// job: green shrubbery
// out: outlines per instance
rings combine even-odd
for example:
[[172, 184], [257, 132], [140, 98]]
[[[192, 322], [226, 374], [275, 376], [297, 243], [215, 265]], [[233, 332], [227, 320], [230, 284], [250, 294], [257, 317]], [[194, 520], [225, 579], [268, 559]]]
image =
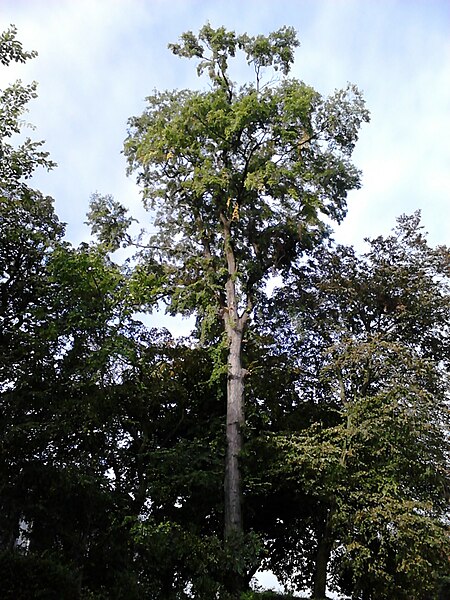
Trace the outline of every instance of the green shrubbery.
[[78, 600], [79, 595], [77, 576], [66, 567], [55, 562], [50, 558], [43, 558], [32, 554], [24, 555], [19, 552], [7, 552], [0, 553], [0, 577], [2, 593], [2, 600]]

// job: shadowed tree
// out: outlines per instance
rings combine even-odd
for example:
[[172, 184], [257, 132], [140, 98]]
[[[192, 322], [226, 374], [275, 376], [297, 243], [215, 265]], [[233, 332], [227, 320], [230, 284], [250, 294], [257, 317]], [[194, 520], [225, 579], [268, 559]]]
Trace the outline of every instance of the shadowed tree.
[[[36, 82], [26, 86], [17, 81], [0, 91], [0, 351], [1, 355], [0, 376], [2, 447], [1, 457], [2, 479], [1, 493], [2, 517], [0, 527], [0, 548], [11, 548], [14, 544], [18, 529], [20, 513], [11, 483], [16, 480], [18, 469], [8, 458], [5, 450], [7, 443], [5, 432], [14, 426], [18, 402], [10, 400], [12, 391], [18, 387], [18, 381], [38, 375], [33, 368], [34, 361], [39, 361], [44, 353], [45, 342], [39, 332], [44, 318], [48, 289], [48, 280], [46, 264], [51, 253], [60, 241], [64, 229], [53, 212], [52, 200], [29, 188], [27, 181], [38, 166], [49, 168], [53, 166], [46, 152], [40, 149], [42, 142], [34, 142], [27, 138], [19, 145], [13, 145], [13, 138], [22, 131], [24, 123], [22, 119], [28, 102], [36, 96]], [[34, 57], [37, 53], [25, 51], [16, 37], [16, 28], [12, 26], [0, 35], [0, 63], [5, 68], [13, 62], [23, 63]]]
[[[298, 374], [299, 405], [303, 414], [311, 412], [313, 422], [294, 431], [290, 428], [278, 440], [286, 455], [278, 463], [286, 478], [316, 499], [317, 524], [311, 530], [311, 537], [316, 539], [315, 567], [311, 573], [315, 598], [325, 598], [328, 563], [332, 581], [340, 590], [359, 598], [426, 598], [433, 593], [437, 578], [448, 570], [448, 528], [446, 524], [448, 485], [448, 410], [446, 406], [448, 390], [449, 252], [447, 247], [430, 248], [422, 231], [419, 214], [401, 217], [392, 235], [371, 240], [368, 252], [359, 257], [350, 247], [318, 248], [310, 259], [293, 275], [284, 289], [278, 289], [266, 314], [265, 327], [278, 331], [277, 351], [290, 350], [291, 370]], [[275, 570], [289, 561], [282, 557]]]

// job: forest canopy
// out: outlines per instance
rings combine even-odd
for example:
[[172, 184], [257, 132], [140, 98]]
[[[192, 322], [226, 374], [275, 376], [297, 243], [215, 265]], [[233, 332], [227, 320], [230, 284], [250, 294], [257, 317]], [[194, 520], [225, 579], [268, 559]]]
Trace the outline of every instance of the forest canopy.
[[[430, 246], [418, 212], [400, 216], [389, 234], [366, 240], [365, 252], [333, 242], [332, 225], [346, 218], [348, 192], [360, 188], [360, 173], [351, 160], [361, 126], [370, 120], [360, 89], [351, 84], [327, 97], [290, 75], [299, 39], [292, 27], [253, 37], [206, 24], [197, 34], [186, 32], [169, 48], [173, 55], [194, 61], [198, 74], [209, 81], [204, 90], [154, 91], [141, 115], [130, 118], [124, 148], [130, 174], [135, 173], [149, 217], [138, 236], [131, 234], [135, 217], [111, 196], [93, 194], [87, 219], [93, 234], [89, 243], [69, 244], [51, 199], [31, 186], [35, 169], [55, 167], [40, 141], [15, 142], [27, 104], [36, 94], [36, 85], [17, 82], [0, 92], [0, 588], [2, 599], [179, 600], [184, 598], [238, 600], [278, 597], [256, 589], [253, 578], [259, 570], [271, 570], [288, 591], [323, 600], [330, 589], [355, 600], [435, 600], [447, 597], [450, 549], [449, 530], [448, 395], [450, 299], [450, 249]], [[163, 302], [172, 315], [193, 315], [197, 321], [189, 338], [175, 339], [167, 330], [148, 327], [138, 314], [156, 312]], [[0, 36], [1, 67], [35, 58], [35, 53], [24, 50], [13, 25]], [[230, 64], [240, 55], [249, 67], [246, 83], [232, 81]], [[134, 258], [120, 263], [117, 250], [124, 246], [133, 249]]]

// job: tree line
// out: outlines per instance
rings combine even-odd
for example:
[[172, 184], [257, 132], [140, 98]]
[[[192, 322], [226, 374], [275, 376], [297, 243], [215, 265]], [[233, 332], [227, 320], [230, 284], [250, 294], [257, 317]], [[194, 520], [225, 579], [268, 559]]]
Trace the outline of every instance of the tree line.
[[[401, 216], [391, 234], [368, 240], [364, 254], [333, 242], [330, 223], [345, 218], [347, 193], [360, 187], [360, 174], [350, 160], [361, 126], [370, 119], [359, 89], [351, 84], [327, 98], [289, 74], [299, 42], [292, 27], [253, 37], [206, 25], [197, 34], [187, 32], [170, 48], [175, 55], [196, 61], [198, 74], [208, 79], [207, 91], [177, 90], [152, 93], [142, 115], [131, 118], [123, 150], [142, 190], [153, 233], [132, 234], [133, 216], [110, 196], [93, 195], [87, 217], [93, 240], [75, 247], [66, 240], [52, 200], [31, 187], [30, 178], [37, 167], [54, 168], [41, 142], [12, 143], [27, 104], [36, 94], [36, 86], [16, 82], [1, 92], [0, 234], [0, 472], [0, 587], [3, 598], [87, 599], [250, 599], [277, 595], [250, 589], [256, 571], [268, 568], [293, 592], [309, 591], [316, 600], [325, 598], [327, 587], [355, 600], [445, 598], [449, 563], [448, 483], [449, 248], [429, 246], [418, 213]], [[163, 302], [171, 315], [194, 315], [197, 323], [188, 339], [174, 339], [166, 330], [150, 328], [138, 320], [137, 313], [155, 311]], [[1, 65], [32, 59], [36, 53], [24, 51], [13, 25], [0, 36]], [[232, 61], [243, 55], [252, 78], [242, 86], [231, 78]], [[133, 260], [118, 264], [116, 251], [124, 245], [136, 248]]]

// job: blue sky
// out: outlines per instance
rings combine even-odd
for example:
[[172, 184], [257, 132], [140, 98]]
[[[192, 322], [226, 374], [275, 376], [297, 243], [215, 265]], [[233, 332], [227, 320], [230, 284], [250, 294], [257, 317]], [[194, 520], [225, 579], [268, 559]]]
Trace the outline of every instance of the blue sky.
[[352, 81], [363, 90], [373, 120], [364, 126], [353, 158], [363, 173], [363, 188], [350, 195], [348, 217], [336, 233], [337, 240], [360, 245], [364, 237], [388, 232], [399, 214], [421, 208], [425, 225], [434, 243], [448, 243], [450, 171], [450, 1], [446, 0], [227, 0], [2, 0], [2, 27], [14, 22], [25, 47], [36, 49], [40, 56], [27, 64], [1, 70], [0, 86], [18, 77], [39, 82], [39, 98], [32, 103], [27, 119], [37, 127], [32, 136], [43, 140], [59, 168], [49, 174], [39, 174], [34, 185], [55, 198], [58, 215], [68, 223], [68, 238], [77, 243], [89, 234], [83, 223], [91, 193], [109, 193], [142, 216], [137, 187], [125, 174], [125, 163], [121, 152], [128, 117], [142, 113], [145, 96], [157, 89], [200, 86], [193, 63], [174, 57], [166, 48], [186, 29], [197, 31], [208, 19], [213, 26], [224, 25], [239, 32], [267, 33], [285, 24], [296, 27], [301, 43], [292, 74], [325, 94]]
[[267, 33], [287, 24], [296, 27], [301, 43], [292, 74], [326, 94], [351, 82], [362, 88], [372, 116], [370, 124], [364, 126], [353, 158], [363, 173], [363, 187], [349, 196], [349, 213], [343, 225], [336, 230], [336, 240], [361, 246], [364, 237], [388, 233], [398, 215], [420, 209], [432, 243], [450, 243], [450, 0], [25, 0], [2, 0], [0, 11], [3, 30], [10, 23], [16, 24], [25, 47], [39, 51], [39, 56], [31, 62], [0, 71], [0, 88], [17, 78], [39, 81], [39, 98], [32, 103], [27, 119], [37, 127], [32, 137], [43, 140], [59, 168], [48, 174], [38, 174], [34, 186], [55, 198], [57, 212], [68, 225], [68, 238], [76, 244], [89, 236], [83, 223], [92, 192], [109, 193], [145, 219], [134, 180], [125, 176], [125, 162], [121, 152], [128, 117], [142, 113], [145, 97], [154, 90], [200, 86], [192, 63], [175, 58], [166, 48], [185, 30], [197, 31], [205, 22], [252, 34]]
[[[371, 114], [371, 123], [364, 126], [353, 159], [363, 173], [363, 189], [350, 193], [348, 216], [335, 233], [336, 240], [363, 248], [363, 238], [388, 233], [399, 215], [421, 209], [425, 226], [433, 243], [448, 243], [450, 227], [449, 193], [450, 187], [450, 0], [32, 0], [2, 0], [0, 13], [3, 29], [13, 22], [26, 49], [37, 49], [39, 56], [26, 64], [0, 69], [0, 88], [17, 78], [39, 82], [39, 98], [32, 103], [26, 119], [37, 127], [29, 134], [35, 139], [42, 139], [59, 167], [50, 173], [39, 173], [33, 185], [54, 198], [58, 216], [67, 223], [67, 237], [76, 244], [90, 237], [84, 221], [91, 193], [111, 194], [147, 223], [136, 182], [125, 175], [125, 160], [121, 153], [128, 118], [142, 113], [146, 96], [157, 90], [201, 86], [193, 63], [174, 56], [166, 49], [185, 30], [197, 31], [205, 22], [250, 34], [268, 33], [286, 24], [296, 27], [301, 41], [292, 73], [324, 95], [351, 82], [362, 88]], [[175, 335], [189, 334], [191, 323], [159, 314], [152, 317], [152, 324], [168, 327]]]

